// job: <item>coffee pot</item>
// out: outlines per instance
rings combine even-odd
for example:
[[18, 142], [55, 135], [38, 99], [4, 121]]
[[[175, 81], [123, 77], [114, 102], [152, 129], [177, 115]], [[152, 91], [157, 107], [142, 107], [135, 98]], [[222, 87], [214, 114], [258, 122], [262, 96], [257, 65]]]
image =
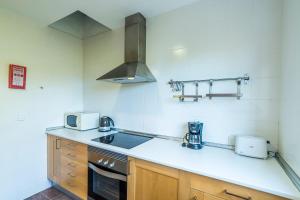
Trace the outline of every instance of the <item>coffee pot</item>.
[[99, 123], [99, 131], [102, 132], [106, 132], [111, 131], [111, 130], [114, 126], [114, 122], [111, 118], [107, 116], [104, 116], [100, 118]]
[[197, 121], [198, 122], [188, 122], [188, 126], [189, 132], [185, 135], [184, 139], [187, 141], [183, 143], [183, 146], [185, 146], [192, 149], [200, 149], [203, 147], [202, 134], [203, 127], [203, 123], [201, 123]]

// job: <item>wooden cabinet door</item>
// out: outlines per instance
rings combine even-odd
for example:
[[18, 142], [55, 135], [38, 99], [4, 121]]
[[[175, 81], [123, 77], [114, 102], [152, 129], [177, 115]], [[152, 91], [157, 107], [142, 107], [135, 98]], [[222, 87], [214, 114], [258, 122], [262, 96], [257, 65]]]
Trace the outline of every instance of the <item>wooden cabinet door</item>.
[[[245, 199], [245, 200], [249, 199], [254, 200], [286, 200], [286, 198], [281, 197], [248, 188], [230, 183], [215, 179], [187, 172], [180, 171], [180, 185], [179, 192], [180, 200], [198, 200], [198, 199], [202, 200], [201, 195], [201, 191], [203, 194], [203, 200], [240, 200]], [[196, 197], [196, 199], [192, 198]]]
[[58, 137], [50, 135], [48, 135], [47, 138], [47, 160], [47, 165], [48, 179], [57, 183], [60, 183], [60, 144], [60, 140]]
[[129, 200], [178, 200], [178, 191], [179, 183], [178, 174], [178, 170], [173, 169], [158, 165], [148, 162], [139, 160], [135, 160], [135, 164], [133, 166], [131, 163], [131, 167], [134, 167], [134, 171], [132, 168], [131, 170], [133, 173], [129, 180], [131, 180], [128, 185], [129, 189], [129, 192], [133, 192], [135, 194], [131, 195], [129, 193]]

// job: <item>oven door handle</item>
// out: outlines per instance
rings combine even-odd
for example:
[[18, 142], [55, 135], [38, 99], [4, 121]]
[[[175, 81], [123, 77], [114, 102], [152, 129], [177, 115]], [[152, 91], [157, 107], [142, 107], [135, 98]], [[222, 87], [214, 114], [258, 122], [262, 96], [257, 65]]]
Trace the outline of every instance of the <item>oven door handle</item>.
[[127, 177], [123, 175], [119, 174], [106, 171], [101, 169], [90, 163], [89, 162], [88, 167], [91, 169], [95, 172], [99, 174], [108, 178], [110, 178], [122, 181], [127, 182]]

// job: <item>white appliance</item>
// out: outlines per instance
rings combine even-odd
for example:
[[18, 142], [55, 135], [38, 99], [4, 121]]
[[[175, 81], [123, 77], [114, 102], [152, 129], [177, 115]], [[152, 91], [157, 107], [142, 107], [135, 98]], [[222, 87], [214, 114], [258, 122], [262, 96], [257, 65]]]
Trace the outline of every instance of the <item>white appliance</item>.
[[100, 114], [98, 113], [91, 113], [81, 112], [77, 112], [75, 113], [65, 113], [64, 119], [65, 123], [65, 128], [68, 128], [78, 130], [87, 130], [94, 129], [99, 127], [99, 120]]
[[267, 140], [261, 137], [251, 136], [237, 136], [236, 138], [235, 151], [237, 154], [246, 156], [251, 157], [265, 159], [268, 157], [267, 148]]

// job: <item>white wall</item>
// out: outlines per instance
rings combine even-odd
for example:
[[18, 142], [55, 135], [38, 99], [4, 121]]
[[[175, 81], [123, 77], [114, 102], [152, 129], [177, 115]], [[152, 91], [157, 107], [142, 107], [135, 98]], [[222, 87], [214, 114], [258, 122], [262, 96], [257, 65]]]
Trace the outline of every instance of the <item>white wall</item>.
[[300, 58], [299, 54], [300, 50], [300, 37], [299, 39], [300, 31], [300, 1], [296, 0], [285, 0], [284, 3], [283, 28], [283, 48], [282, 71], [282, 83], [281, 104], [280, 127], [280, 135], [279, 139], [280, 143], [279, 149], [281, 154], [296, 172], [300, 176], [300, 155], [299, 157], [300, 148], [299, 144], [300, 138], [299, 120], [300, 112], [300, 105], [299, 101], [300, 97], [300, 92], [299, 88], [300, 82]]
[[[157, 79], [157, 83], [130, 85], [119, 85], [94, 80], [123, 62], [124, 48], [124, 29], [116, 30], [88, 40], [84, 43], [84, 110], [97, 110], [103, 115], [111, 115], [119, 128], [182, 137], [187, 129], [187, 122], [196, 119], [205, 122], [204, 139], [209, 141], [227, 144], [232, 139], [231, 135], [242, 134], [252, 134], [264, 136], [277, 146], [278, 130], [278, 95], [281, 50], [281, 0], [202, 0], [195, 4], [190, 5], [150, 19], [147, 24], [147, 64]], [[243, 86], [244, 97], [239, 102], [235, 99], [224, 99], [204, 100], [197, 103], [180, 103], [172, 97], [172, 93], [167, 83], [170, 79], [179, 80], [231, 77], [242, 75], [248, 72], [251, 78], [249, 85]], [[235, 87], [229, 85], [219, 85], [217, 91], [228, 90]], [[206, 85], [201, 89], [207, 91]]]
[[[48, 187], [47, 172], [46, 151], [47, 147], [45, 131], [46, 127], [63, 125], [63, 115], [65, 111], [82, 110], [82, 42], [57, 31], [44, 27], [40, 27], [31, 20], [23, 16], [19, 16], [7, 10], [0, 8], [0, 103], [0, 162], [1, 166], [0, 175], [0, 199], [15, 200], [23, 199]], [[8, 67], [10, 63], [28, 66], [27, 88], [25, 91], [8, 89]], [[24, 117], [26, 121], [17, 121], [19, 115]], [[40, 86], [44, 86], [44, 90], [40, 90]]]

